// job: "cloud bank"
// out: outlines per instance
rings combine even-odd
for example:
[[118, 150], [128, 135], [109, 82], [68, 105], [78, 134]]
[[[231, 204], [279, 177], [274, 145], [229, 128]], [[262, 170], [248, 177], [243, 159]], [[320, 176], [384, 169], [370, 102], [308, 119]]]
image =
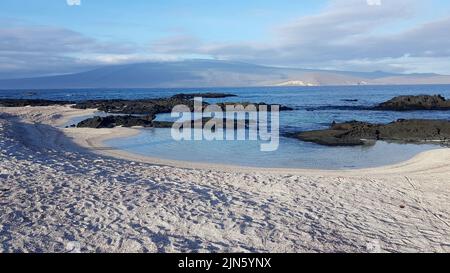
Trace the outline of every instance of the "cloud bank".
[[[260, 43], [249, 41], [238, 43], [220, 43], [212, 44], [202, 43], [194, 37], [173, 37], [166, 39], [163, 43], [153, 46], [153, 50], [166, 54], [195, 53], [220, 59], [239, 60], [262, 64], [286, 66], [303, 66], [315, 68], [374, 70], [380, 69], [399, 72], [431, 71], [434, 61], [438, 71], [450, 73], [450, 69], [442, 69], [440, 63], [450, 57], [450, 36], [446, 34], [450, 28], [450, 16], [414, 25], [414, 20], [418, 15], [421, 2], [410, 0], [384, 0], [381, 5], [369, 5], [366, 1], [358, 0], [332, 1], [321, 13], [303, 17], [281, 26], [274, 27], [268, 40]], [[395, 26], [403, 23], [408, 25], [395, 32]], [[180, 41], [190, 41], [180, 46]], [[423, 66], [417, 66], [422, 60]]]
[[99, 40], [69, 29], [46, 26], [12, 25], [0, 27], [0, 78], [31, 76], [74, 72], [106, 64], [141, 62], [151, 60], [176, 60], [194, 57], [221, 59], [279, 66], [324, 69], [367, 71], [383, 70], [394, 72], [433, 72], [450, 74], [450, 36], [447, 31], [450, 27], [450, 15], [426, 20], [422, 18], [423, 1], [413, 0], [385, 0], [371, 4], [366, 0], [332, 0], [321, 10], [315, 14], [304, 16], [266, 30], [266, 37], [260, 41], [243, 41], [230, 43], [226, 41], [207, 42], [200, 37], [184, 33], [180, 33], [157, 40], [149, 41], [146, 45]]

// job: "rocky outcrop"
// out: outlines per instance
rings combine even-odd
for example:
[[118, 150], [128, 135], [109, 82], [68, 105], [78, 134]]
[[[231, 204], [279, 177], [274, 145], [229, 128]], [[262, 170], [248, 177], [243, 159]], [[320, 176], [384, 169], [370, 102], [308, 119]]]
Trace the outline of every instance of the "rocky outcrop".
[[[244, 107], [248, 107], [246, 106], [252, 105], [256, 106], [258, 111], [260, 108], [258, 107], [263, 106], [267, 106], [267, 108], [270, 112], [271, 108], [270, 105], [266, 103], [260, 102], [261, 103], [242, 102], [226, 102], [222, 103], [218, 103], [216, 104], [224, 110], [226, 109], [226, 106], [234, 106], [241, 105]], [[279, 111], [291, 111], [295, 110], [294, 108], [283, 105], [276, 105], [279, 106]]]
[[[192, 100], [188, 100], [176, 98], [171, 98], [167, 99], [141, 100], [107, 100], [89, 101], [78, 103], [73, 108], [84, 109], [97, 109], [108, 113], [125, 114], [137, 114], [154, 115], [162, 113], [170, 113], [175, 106], [180, 105], [187, 105], [192, 111], [194, 108], [194, 103]], [[226, 102], [216, 104], [224, 110], [227, 105], [242, 105], [245, 107], [253, 103], [245, 102]], [[286, 106], [280, 105], [280, 111], [289, 111], [294, 109]], [[264, 103], [256, 103], [255, 105], [259, 110], [259, 106], [268, 105]], [[207, 107], [208, 103], [203, 102], [203, 107]]]
[[[357, 111], [415, 111], [426, 110], [433, 111], [431, 110], [441, 111], [450, 110], [450, 100], [446, 100], [443, 96], [439, 95], [424, 95], [414, 96], [399, 96], [375, 106], [353, 105], [349, 104], [345, 105], [329, 105], [303, 108], [308, 111], [340, 110]], [[340, 101], [351, 103], [358, 102], [358, 99], [343, 99]]]
[[[229, 94], [207, 93], [205, 94], [180, 94], [171, 98], [155, 99], [127, 100], [91, 100], [79, 102], [63, 101], [39, 100], [15, 99], [0, 99], [0, 106], [7, 107], [41, 106], [61, 105], [72, 104], [72, 107], [78, 109], [97, 109], [104, 112], [114, 114], [144, 115], [153, 116], [163, 113], [171, 113], [173, 108], [178, 105], [183, 105], [188, 107], [192, 112], [194, 108], [194, 101], [192, 100], [192, 96], [203, 95], [210, 98], [215, 97], [217, 98], [222, 97], [236, 96]], [[242, 105], [245, 107], [253, 103], [259, 110], [259, 106], [269, 106], [265, 103], [235, 102], [217, 103], [224, 111], [227, 105]], [[281, 111], [290, 111], [295, 109], [283, 105], [279, 105]], [[210, 104], [203, 102], [203, 108]]]
[[77, 125], [78, 128], [113, 128], [117, 126], [130, 127], [138, 126], [143, 127], [152, 127], [152, 121], [144, 118], [132, 116], [128, 115], [129, 116], [116, 116], [98, 117], [98, 116], [84, 120]]
[[[248, 119], [243, 120], [231, 119], [224, 118], [221, 122], [223, 127], [230, 128], [240, 129], [249, 128], [250, 124], [250, 120]], [[160, 121], [153, 121], [153, 127], [156, 128], [172, 128], [175, 123], [176, 122]], [[207, 123], [211, 121], [216, 122], [217, 125], [220, 125], [220, 121], [219, 119], [211, 118], [204, 118], [201, 121], [199, 120], [196, 121], [201, 122], [201, 126], [204, 127]], [[195, 120], [190, 120], [182, 122], [183, 128], [193, 128], [197, 125], [195, 125]]]
[[[77, 124], [76, 127], [81, 128], [94, 128], [98, 129], [103, 128], [113, 128], [118, 126], [129, 127], [139, 126], [140, 127], [167, 128], [172, 128], [175, 122], [165, 121], [152, 121], [145, 118], [128, 115], [126, 116], [119, 116], [95, 117], [87, 119]], [[242, 120], [228, 119], [224, 118], [222, 121], [223, 126], [227, 126], [227, 128], [233, 127], [237, 129], [244, 128], [248, 128], [250, 123], [249, 119]], [[183, 123], [183, 128], [194, 128], [195, 120], [189, 120], [184, 122]], [[208, 122], [214, 120], [213, 118], [204, 118], [201, 120], [202, 128]], [[74, 125], [69, 127], [75, 127]], [[217, 122], [220, 120], [215, 120]], [[220, 123], [216, 124], [219, 125]]]
[[328, 146], [354, 146], [363, 145], [378, 140], [406, 142], [427, 142], [444, 144], [448, 145], [450, 142], [450, 121], [442, 120], [417, 120], [400, 120], [387, 124], [373, 124], [355, 121], [337, 124], [332, 124], [329, 129], [290, 134], [289, 136], [297, 138], [303, 141], [311, 142]]
[[[179, 94], [169, 98], [153, 99], [131, 100], [93, 100], [77, 103], [73, 108], [84, 109], [97, 109], [108, 113], [127, 114], [139, 114], [154, 115], [162, 113], [170, 113], [175, 106], [180, 105], [186, 105], [193, 111], [194, 105], [193, 98], [200, 96], [204, 98], [223, 98], [233, 96], [232, 94], [210, 93], [198, 94]], [[202, 104], [206, 106], [207, 102]]]
[[375, 110], [382, 110], [401, 111], [424, 110], [450, 110], [450, 100], [446, 100], [443, 96], [437, 95], [420, 95], [418, 96], [399, 96], [392, 99], [386, 102], [382, 103], [375, 107]]
[[211, 98], [220, 98], [237, 97], [237, 95], [224, 93], [196, 93], [186, 94], [182, 93], [180, 94], [179, 94], [172, 96], [172, 99], [179, 99], [188, 100], [196, 98], [194, 97]]
[[138, 114], [153, 115], [161, 113], [170, 113], [175, 106], [180, 105], [185, 105], [193, 109], [193, 101], [189, 100], [168, 98], [170, 99], [161, 99], [139, 100], [94, 100], [77, 103], [73, 108], [84, 109], [97, 109], [108, 113], [127, 114]]

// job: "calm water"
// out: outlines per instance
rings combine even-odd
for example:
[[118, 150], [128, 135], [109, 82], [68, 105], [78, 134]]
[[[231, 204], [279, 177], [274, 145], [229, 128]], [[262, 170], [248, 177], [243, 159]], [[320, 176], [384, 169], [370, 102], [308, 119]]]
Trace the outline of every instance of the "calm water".
[[[0, 91], [0, 98], [34, 98], [58, 100], [117, 99], [133, 99], [167, 97], [179, 93], [214, 92], [234, 93], [239, 97], [216, 100], [206, 100], [210, 102], [221, 101], [244, 101], [274, 103], [295, 107], [296, 111], [282, 112], [280, 119], [280, 131], [285, 132], [327, 128], [332, 121], [341, 122], [352, 120], [385, 123], [402, 118], [446, 119], [450, 121], [450, 111], [426, 111], [402, 112], [355, 110], [338, 108], [344, 106], [368, 107], [400, 95], [441, 94], [450, 99], [450, 85], [431, 85], [429, 86], [364, 86], [342, 87], [273, 87], [251, 88], [165, 89], [102, 89], [80, 90], [52, 90]], [[331, 148], [281, 137], [279, 151], [264, 153], [259, 150], [259, 143], [252, 141], [226, 141], [202, 142], [188, 141], [177, 142], [172, 140], [169, 129], [143, 129], [140, 135], [125, 139], [112, 140], [107, 143], [114, 147], [141, 154], [168, 159], [172, 159], [266, 167], [298, 167], [335, 169], [379, 166], [399, 162], [410, 158], [419, 152], [440, 147], [431, 145], [400, 144], [380, 142], [370, 147], [347, 147]], [[159, 115], [158, 120], [170, 120], [169, 115]]]

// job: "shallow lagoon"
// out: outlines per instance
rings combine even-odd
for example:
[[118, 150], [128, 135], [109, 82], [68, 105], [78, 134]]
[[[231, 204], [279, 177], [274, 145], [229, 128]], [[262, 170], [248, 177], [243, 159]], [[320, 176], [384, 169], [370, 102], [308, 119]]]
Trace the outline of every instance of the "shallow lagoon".
[[146, 156], [172, 160], [188, 161], [254, 167], [289, 168], [340, 169], [350, 169], [381, 166], [400, 162], [411, 158], [418, 153], [440, 147], [435, 145], [424, 144], [420, 145], [379, 142], [372, 146], [350, 147], [326, 147], [293, 139], [281, 137], [279, 149], [273, 152], [260, 152], [260, 144], [268, 142], [260, 141], [176, 141], [172, 139], [170, 129], [142, 129], [140, 134], [133, 137], [109, 140], [105, 143], [111, 147]]

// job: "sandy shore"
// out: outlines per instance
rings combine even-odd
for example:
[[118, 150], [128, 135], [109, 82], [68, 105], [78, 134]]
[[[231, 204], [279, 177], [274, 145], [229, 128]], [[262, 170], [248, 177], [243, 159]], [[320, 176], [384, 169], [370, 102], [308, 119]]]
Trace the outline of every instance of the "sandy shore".
[[138, 130], [121, 128], [96, 130], [92, 129], [57, 129], [58, 125], [64, 124], [70, 117], [89, 114], [93, 111], [51, 106], [27, 108], [0, 108], [0, 252], [25, 251], [47, 251], [64, 252], [72, 249], [90, 252], [177, 252], [181, 251], [220, 252], [228, 251], [247, 252], [324, 252], [337, 251], [360, 252], [374, 251], [399, 252], [450, 252], [450, 150], [444, 149], [423, 153], [406, 162], [391, 166], [363, 170], [341, 171], [257, 169], [167, 161], [133, 155], [106, 147], [102, 142], [108, 138], [136, 134]]

